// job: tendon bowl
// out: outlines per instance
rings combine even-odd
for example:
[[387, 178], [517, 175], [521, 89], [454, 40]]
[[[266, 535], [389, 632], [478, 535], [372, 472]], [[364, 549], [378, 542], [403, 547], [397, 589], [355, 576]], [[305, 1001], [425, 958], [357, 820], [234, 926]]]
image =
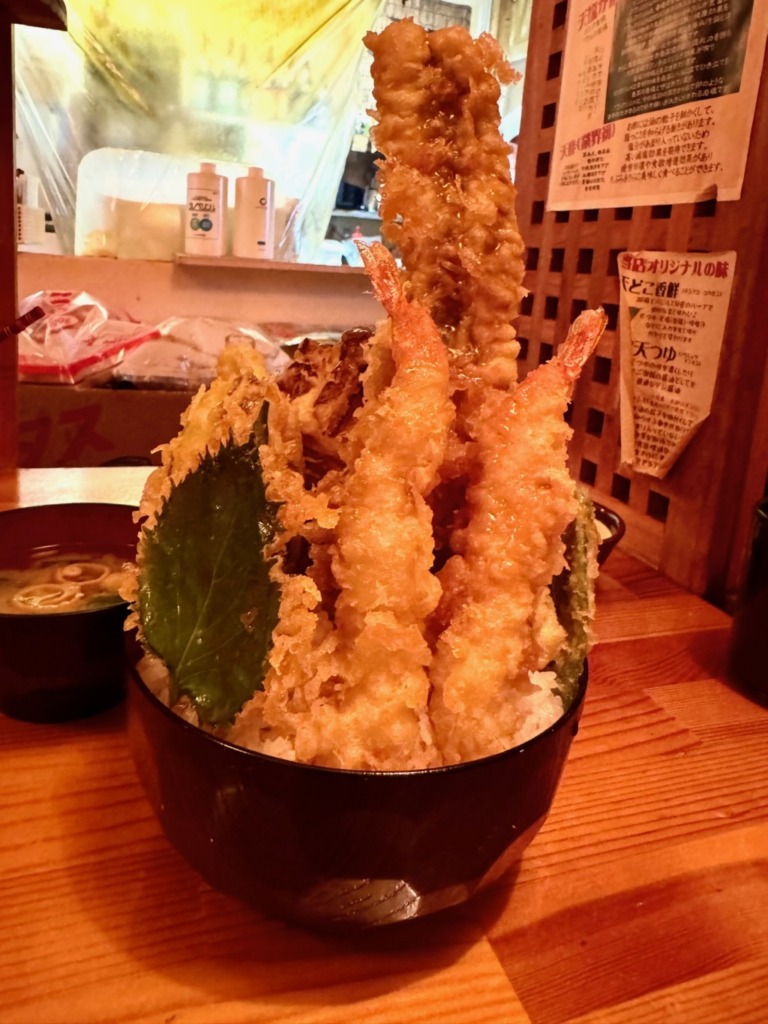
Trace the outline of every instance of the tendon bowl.
[[[117, 704], [124, 696], [123, 631], [128, 605], [121, 601], [101, 607], [49, 612], [21, 613], [0, 611], [0, 712], [14, 718], [39, 723], [61, 722], [93, 715]], [[33, 554], [44, 552], [89, 553], [109, 553], [125, 561], [134, 560], [138, 529], [133, 520], [134, 506], [85, 502], [17, 508], [0, 512], [0, 574], [24, 568]]]
[[556, 723], [527, 743], [486, 758], [444, 768], [397, 772], [376, 772], [324, 768], [284, 760], [234, 746], [182, 719], [152, 694], [137, 672], [138, 645], [128, 642], [128, 738], [138, 773], [166, 838], [211, 887], [273, 915], [311, 928], [349, 931], [410, 921], [468, 900], [517, 861], [548, 815], [581, 713], [587, 682], [586, 668], [571, 706]]

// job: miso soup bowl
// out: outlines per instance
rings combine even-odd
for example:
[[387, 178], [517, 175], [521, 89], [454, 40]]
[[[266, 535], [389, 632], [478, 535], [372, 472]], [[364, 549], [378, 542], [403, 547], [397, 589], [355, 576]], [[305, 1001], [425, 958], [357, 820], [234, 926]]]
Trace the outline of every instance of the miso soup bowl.
[[[123, 628], [127, 610], [125, 601], [105, 607], [60, 612], [24, 614], [0, 613], [0, 713], [31, 722], [60, 722], [92, 715], [115, 705], [124, 697]], [[101, 503], [67, 503], [15, 509], [0, 512], [0, 568], [20, 568], [29, 563], [30, 554], [45, 549], [58, 549], [67, 552], [89, 554], [111, 552], [128, 561], [134, 560], [138, 528], [133, 521], [133, 506]]]
[[270, 914], [314, 928], [350, 930], [401, 923], [464, 902], [513, 865], [547, 818], [579, 719], [587, 682], [585, 670], [574, 703], [559, 721], [531, 741], [495, 756], [446, 768], [398, 772], [377, 772], [331, 769], [286, 761], [231, 745], [181, 719], [150, 692], [136, 671], [137, 649], [132, 647], [128, 660], [128, 728], [133, 757], [152, 807], [170, 843], [213, 888], [252, 904]]

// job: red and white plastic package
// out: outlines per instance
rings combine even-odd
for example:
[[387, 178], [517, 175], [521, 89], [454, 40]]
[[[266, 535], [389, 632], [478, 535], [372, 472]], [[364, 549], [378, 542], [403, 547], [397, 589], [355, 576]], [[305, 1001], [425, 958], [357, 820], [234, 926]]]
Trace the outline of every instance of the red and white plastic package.
[[40, 306], [46, 314], [19, 334], [18, 370], [19, 380], [40, 383], [78, 383], [84, 379], [105, 377], [131, 351], [150, 339], [159, 337], [156, 328], [117, 315], [88, 293], [67, 291], [41, 291], [25, 298], [20, 304], [20, 315], [35, 306]]

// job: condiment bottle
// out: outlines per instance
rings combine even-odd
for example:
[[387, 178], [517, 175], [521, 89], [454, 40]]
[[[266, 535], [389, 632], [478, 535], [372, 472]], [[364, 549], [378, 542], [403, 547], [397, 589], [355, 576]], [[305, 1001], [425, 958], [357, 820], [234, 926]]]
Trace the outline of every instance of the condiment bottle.
[[190, 172], [187, 177], [187, 205], [185, 221], [185, 252], [194, 255], [223, 256], [226, 252], [227, 180], [225, 176], [217, 173], [215, 163], [202, 162], [199, 172]]
[[236, 257], [272, 259], [274, 255], [274, 182], [266, 178], [262, 169], [257, 167], [249, 167], [247, 176], [238, 178], [236, 182], [235, 214], [233, 240], [233, 253]]

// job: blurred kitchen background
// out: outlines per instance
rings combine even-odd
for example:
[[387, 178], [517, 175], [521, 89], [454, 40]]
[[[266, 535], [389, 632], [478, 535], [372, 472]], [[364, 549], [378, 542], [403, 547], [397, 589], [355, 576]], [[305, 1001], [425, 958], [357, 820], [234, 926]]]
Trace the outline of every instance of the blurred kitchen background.
[[[17, 163], [24, 221], [19, 223], [19, 247], [24, 251], [170, 261], [183, 249], [179, 208], [184, 199], [186, 175], [206, 159], [230, 178], [230, 205], [234, 199], [234, 180], [249, 164], [261, 167], [276, 184], [276, 260], [309, 264], [354, 264], [358, 257], [352, 238], [380, 238], [375, 155], [370, 138], [370, 56], [361, 43], [365, 32], [406, 16], [429, 28], [462, 23], [474, 33], [490, 30], [502, 43], [513, 65], [524, 73], [532, 0], [476, 0], [467, 4], [441, 0], [291, 0], [230, 0], [215, 7], [191, 0], [69, 0], [67, 33], [18, 26], [15, 32]], [[523, 83], [504, 89], [501, 105], [504, 136], [513, 142], [519, 132]]]

